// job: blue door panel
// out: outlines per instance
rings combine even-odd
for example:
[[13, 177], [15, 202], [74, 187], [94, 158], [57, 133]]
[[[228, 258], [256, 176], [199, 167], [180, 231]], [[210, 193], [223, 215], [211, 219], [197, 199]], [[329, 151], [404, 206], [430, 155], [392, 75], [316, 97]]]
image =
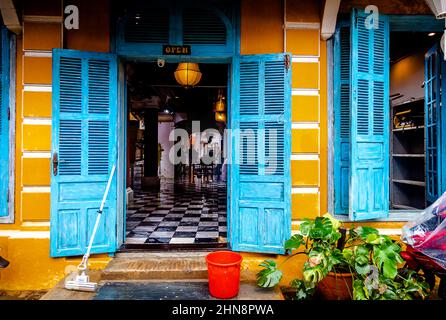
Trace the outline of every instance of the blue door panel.
[[350, 133], [351, 137], [350, 156], [350, 190], [349, 215], [351, 220], [356, 221], [374, 219], [387, 217], [389, 213], [389, 63], [389, 21], [387, 16], [379, 15], [378, 28], [370, 28], [365, 24], [368, 16], [363, 10], [354, 9], [351, 18], [351, 63], [350, 76], [351, 80], [350, 95], [351, 104], [350, 117]]
[[428, 51], [425, 57], [425, 117], [426, 151], [426, 199], [429, 205], [435, 202], [440, 195], [442, 190], [441, 182], [442, 172], [442, 157], [441, 132], [441, 100], [444, 98], [440, 91], [444, 81], [441, 81], [442, 66], [444, 65], [443, 58], [438, 44]]
[[337, 28], [334, 39], [334, 135], [334, 188], [335, 214], [349, 215], [349, 202], [350, 157], [350, 79], [350, 21], [341, 21]]
[[290, 121], [291, 71], [288, 67], [287, 54], [240, 56], [235, 59], [232, 72], [231, 113], [231, 125], [232, 133], [230, 146], [232, 150], [230, 212], [231, 245], [233, 250], [238, 251], [273, 253], [284, 253], [284, 241], [290, 237], [291, 229], [291, 187], [290, 164], [291, 147], [290, 143], [291, 129]]
[[[117, 65], [116, 56], [111, 54], [81, 52], [81, 51], [53, 49], [53, 114], [52, 137], [51, 222], [51, 257], [79, 255], [84, 254], [93, 229], [98, 210], [103, 196], [111, 169], [117, 158], [117, 136], [116, 132], [117, 110]], [[112, 182], [104, 208], [103, 214], [91, 253], [115, 252], [116, 247], [116, 225], [117, 189], [115, 176]]]
[[8, 32], [4, 25], [0, 22], [0, 81], [0, 217], [9, 216], [8, 205], [9, 164], [9, 115], [8, 117], [9, 109], [9, 41]]

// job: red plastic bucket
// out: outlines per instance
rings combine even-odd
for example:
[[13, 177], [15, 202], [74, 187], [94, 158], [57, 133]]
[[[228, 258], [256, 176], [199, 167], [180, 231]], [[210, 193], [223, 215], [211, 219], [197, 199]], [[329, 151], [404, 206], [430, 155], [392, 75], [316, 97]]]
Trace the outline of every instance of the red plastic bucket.
[[242, 256], [236, 252], [228, 251], [219, 251], [211, 253], [206, 256], [206, 260], [208, 268], [209, 290], [211, 295], [216, 298], [225, 299], [233, 298], [238, 295], [240, 282], [240, 268], [242, 260]]

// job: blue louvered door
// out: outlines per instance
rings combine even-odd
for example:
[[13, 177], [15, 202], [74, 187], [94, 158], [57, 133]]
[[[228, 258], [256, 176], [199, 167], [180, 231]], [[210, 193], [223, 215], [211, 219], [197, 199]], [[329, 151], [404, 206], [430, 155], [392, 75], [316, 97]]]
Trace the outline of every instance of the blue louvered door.
[[9, 40], [6, 28], [1, 23], [0, 28], [0, 107], [0, 217], [8, 216], [8, 203], [9, 163]]
[[232, 156], [230, 188], [231, 208], [230, 212], [231, 248], [236, 251], [271, 253], [284, 253], [283, 242], [291, 236], [291, 179], [290, 175], [291, 133], [290, 121], [291, 71], [288, 66], [285, 54], [241, 56], [234, 59], [232, 76], [231, 109], [231, 152]]
[[442, 86], [441, 76], [443, 61], [443, 56], [437, 43], [435, 46], [428, 51], [425, 57], [425, 117], [426, 151], [426, 199], [429, 204], [435, 202], [440, 195], [442, 190], [440, 177], [442, 172], [441, 140], [441, 108], [443, 96], [440, 89]]
[[351, 120], [350, 134], [351, 138], [350, 196], [349, 215], [353, 221], [373, 219], [387, 217], [389, 212], [389, 26], [388, 17], [380, 14], [376, 29], [369, 27], [366, 23], [368, 15], [363, 10], [353, 9], [351, 19], [351, 86], [350, 90], [351, 108], [350, 114]]
[[[117, 60], [115, 54], [91, 53], [69, 50], [53, 49], [53, 101], [51, 189], [51, 257], [80, 255], [85, 253], [112, 166], [116, 163], [117, 155], [116, 123], [117, 119]], [[116, 248], [116, 210], [117, 192], [115, 175], [113, 180], [93, 247], [92, 253], [114, 252]]]
[[335, 60], [334, 67], [334, 164], [334, 204], [335, 214], [349, 215], [349, 190], [350, 168], [350, 60], [350, 25], [349, 21], [343, 21], [339, 23], [336, 31], [334, 41], [334, 56]]

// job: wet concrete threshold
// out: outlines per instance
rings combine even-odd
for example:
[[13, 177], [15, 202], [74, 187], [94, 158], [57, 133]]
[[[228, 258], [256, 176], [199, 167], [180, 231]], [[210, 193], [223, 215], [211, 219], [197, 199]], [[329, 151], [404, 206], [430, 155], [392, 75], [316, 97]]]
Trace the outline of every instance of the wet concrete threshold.
[[[209, 295], [208, 281], [183, 281], [165, 282], [142, 281], [132, 282], [124, 281], [122, 282], [105, 282], [99, 289], [93, 300], [219, 300]], [[248, 282], [241, 282], [238, 296], [231, 300], [279, 300], [284, 299], [278, 290], [270, 289], [265, 289], [257, 287], [254, 283]]]

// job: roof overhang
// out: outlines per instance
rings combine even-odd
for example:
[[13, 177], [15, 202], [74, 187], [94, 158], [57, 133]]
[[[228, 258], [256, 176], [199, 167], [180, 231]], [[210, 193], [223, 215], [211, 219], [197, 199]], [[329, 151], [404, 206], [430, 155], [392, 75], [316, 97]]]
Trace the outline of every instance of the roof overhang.
[[0, 8], [3, 20], [4, 25], [11, 31], [19, 35], [22, 31], [22, 26], [21, 26], [13, 0], [0, 0]]
[[325, 0], [324, 2], [322, 15], [321, 32], [321, 39], [324, 40], [331, 38], [335, 31], [336, 27], [336, 22], [341, 0]]

